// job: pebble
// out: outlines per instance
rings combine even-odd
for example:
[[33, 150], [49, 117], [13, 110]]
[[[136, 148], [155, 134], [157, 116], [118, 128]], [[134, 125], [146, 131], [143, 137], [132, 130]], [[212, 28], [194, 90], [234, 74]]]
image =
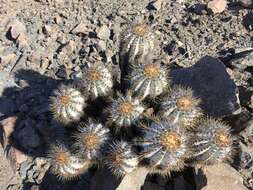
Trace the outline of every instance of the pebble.
[[2, 143], [3, 147], [6, 147], [7, 143], [8, 145], [8, 140], [11, 134], [13, 133], [15, 125], [17, 118], [18, 117], [13, 116], [11, 117], [9, 117], [1, 121], [0, 122], [0, 127], [2, 128], [3, 132], [3, 136], [4, 138]]
[[97, 29], [96, 34], [97, 32], [97, 37], [103, 40], [105, 40], [109, 39], [110, 35], [110, 29], [105, 25], [103, 25], [103, 26]]
[[239, 0], [240, 3], [243, 7], [248, 8], [253, 8], [253, 0]]
[[227, 5], [227, 1], [225, 0], [214, 0], [210, 1], [207, 5], [207, 8], [211, 10], [214, 14], [216, 13], [220, 13], [224, 11]]

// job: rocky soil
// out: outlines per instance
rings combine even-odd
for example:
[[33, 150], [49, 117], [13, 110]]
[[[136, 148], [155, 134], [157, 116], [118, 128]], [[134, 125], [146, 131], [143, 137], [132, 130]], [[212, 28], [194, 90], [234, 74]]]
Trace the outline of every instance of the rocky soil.
[[[144, 0], [126, 0], [122, 1], [114, 0], [24, 0], [20, 1], [12, 0], [0, 0], [0, 133], [0, 139], [3, 148], [0, 152], [0, 189], [5, 190], [31, 189], [36, 190], [54, 190], [115, 189], [119, 183], [118, 189], [129, 189], [127, 185], [129, 181], [134, 181], [137, 176], [131, 176], [120, 183], [102, 169], [92, 168], [78, 180], [70, 182], [64, 182], [60, 181], [48, 171], [49, 165], [45, 156], [47, 142], [50, 142], [58, 128], [51, 120], [51, 115], [48, 108], [49, 102], [48, 98], [55, 87], [63, 80], [70, 80], [80, 76], [84, 64], [91, 59], [98, 58], [117, 69], [119, 60], [119, 36], [125, 24], [137, 18], [145, 18], [153, 26], [159, 48], [152, 53], [164, 63], [178, 69], [171, 73], [175, 83], [185, 83], [191, 81], [192, 88], [202, 96], [209, 98], [209, 104], [203, 105], [207, 113], [213, 116], [220, 116], [231, 125], [235, 134], [239, 135], [238, 147], [234, 159], [227, 163], [203, 169], [186, 168], [183, 172], [173, 174], [170, 178], [163, 178], [159, 176], [148, 176], [142, 187], [143, 190], [159, 189], [164, 190], [190, 190], [198, 189], [206, 190], [221, 189], [242, 190], [246, 189], [253, 190], [253, 17], [253, 0], [215, 0], [211, 1], [179, 0], [175, 1], [159, 0], [152, 1]], [[200, 88], [200, 84], [213, 86], [206, 91]], [[178, 76], [184, 74], [184, 80]]]

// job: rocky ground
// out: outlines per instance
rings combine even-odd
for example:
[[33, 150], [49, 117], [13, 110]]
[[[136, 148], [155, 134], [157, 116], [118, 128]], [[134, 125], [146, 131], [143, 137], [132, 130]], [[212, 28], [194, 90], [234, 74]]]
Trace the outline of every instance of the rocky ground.
[[[60, 182], [48, 172], [49, 165], [45, 157], [45, 151], [47, 142], [54, 138], [50, 113], [48, 111], [48, 98], [55, 87], [63, 80], [70, 80], [80, 76], [83, 65], [89, 60], [95, 57], [117, 68], [119, 48], [119, 36], [124, 25], [137, 17], [144, 18], [153, 26], [159, 48], [154, 53], [163, 63], [179, 69], [187, 77], [187, 73], [197, 70], [203, 73], [196, 75], [193, 87], [198, 91], [199, 81], [203, 80], [208, 83], [210, 76], [217, 75], [216, 81], [211, 84], [217, 84], [217, 88], [212, 88], [205, 96], [220, 94], [209, 101], [214, 103], [206, 107], [207, 112], [214, 116], [223, 116], [226, 121], [231, 124], [235, 133], [240, 137], [237, 154], [230, 164], [224, 164], [197, 171], [190, 167], [181, 173], [175, 173], [169, 180], [158, 176], [148, 176], [142, 190], [161, 189], [177, 190], [196, 189], [210, 190], [229, 189], [253, 189], [253, 63], [253, 0], [221, 0], [207, 1], [183, 0], [173, 1], [159, 0], [155, 1], [141, 0], [129, 0], [125, 1], [111, 0], [74, 0], [70, 1], [66, 0], [0, 0], [0, 101], [1, 143], [4, 150], [0, 150], [0, 190], [15, 190], [22, 189], [43, 190], [72, 189], [76, 190], [89, 189], [101, 189], [103, 185], [97, 187], [95, 182], [99, 180], [108, 189], [115, 187], [113, 180], [101, 180], [108, 177], [102, 172], [92, 168], [79, 180], [71, 182]], [[221, 105], [223, 100], [233, 103], [229, 109]], [[177, 83], [177, 70], [171, 73]], [[240, 98], [231, 100], [230, 94], [234, 94]], [[224, 89], [220, 84], [233, 84]], [[218, 58], [224, 63], [216, 65], [218, 60], [214, 58]], [[201, 59], [200, 64], [194, 65]], [[213, 56], [205, 59], [204, 56]], [[207, 67], [208, 63], [213, 66]]]

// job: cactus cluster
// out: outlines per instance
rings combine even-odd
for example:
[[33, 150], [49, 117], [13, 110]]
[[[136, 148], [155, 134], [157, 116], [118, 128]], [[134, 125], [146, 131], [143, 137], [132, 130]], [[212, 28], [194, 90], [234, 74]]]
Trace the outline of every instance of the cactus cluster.
[[[234, 148], [234, 138], [231, 134], [230, 127], [219, 120], [205, 116], [200, 106], [201, 101], [205, 101], [195, 96], [193, 91], [189, 88], [178, 86], [173, 86], [170, 81], [169, 69], [159, 61], [148, 58], [154, 48], [155, 40], [151, 26], [142, 22], [132, 24], [123, 32], [121, 40], [120, 59], [121, 80], [117, 77], [113, 77], [111, 70], [101, 61], [88, 63], [84, 69], [82, 77], [73, 81], [73, 85], [62, 85], [55, 90], [51, 98], [51, 109], [53, 118], [63, 126], [65, 134], [49, 146], [48, 157], [52, 165], [51, 172], [63, 179], [71, 179], [79, 176], [86, 172], [92, 165], [102, 165], [109, 168], [114, 175], [122, 177], [140, 167], [147, 167], [151, 173], [158, 173], [162, 175], [168, 175], [173, 171], [180, 171], [186, 166], [213, 164], [224, 161], [231, 158]], [[149, 108], [153, 108], [153, 114], [148, 113]], [[129, 85], [121, 85], [123, 80]], [[87, 113], [88, 108], [93, 108], [91, 112]]]

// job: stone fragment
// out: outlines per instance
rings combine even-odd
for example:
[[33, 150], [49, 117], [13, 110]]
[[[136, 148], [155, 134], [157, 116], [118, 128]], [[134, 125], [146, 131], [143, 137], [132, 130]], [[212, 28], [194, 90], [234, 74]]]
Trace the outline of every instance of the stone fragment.
[[220, 13], [224, 11], [227, 5], [227, 1], [225, 0], [214, 0], [210, 1], [207, 5], [207, 8], [211, 10], [214, 14], [216, 13]]

